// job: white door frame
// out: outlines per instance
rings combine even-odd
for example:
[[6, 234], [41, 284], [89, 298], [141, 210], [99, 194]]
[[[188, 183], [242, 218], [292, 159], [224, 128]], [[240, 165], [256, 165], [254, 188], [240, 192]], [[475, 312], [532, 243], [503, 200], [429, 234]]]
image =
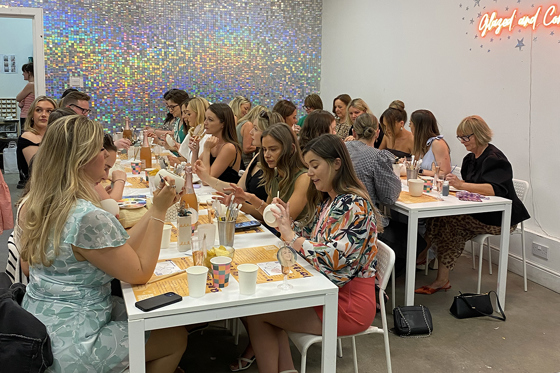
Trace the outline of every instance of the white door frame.
[[17, 18], [32, 19], [33, 50], [34, 78], [36, 96], [42, 95], [46, 95], [45, 72], [44, 45], [43, 12], [43, 8], [11, 7], [0, 7], [0, 18]]

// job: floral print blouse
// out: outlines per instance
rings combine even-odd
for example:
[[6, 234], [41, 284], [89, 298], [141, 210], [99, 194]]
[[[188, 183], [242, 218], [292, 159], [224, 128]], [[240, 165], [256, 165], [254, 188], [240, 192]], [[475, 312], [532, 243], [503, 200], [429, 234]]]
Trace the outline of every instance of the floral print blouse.
[[377, 246], [377, 231], [374, 210], [371, 204], [365, 198], [352, 194], [337, 195], [332, 202], [326, 201], [318, 206], [313, 223], [307, 226], [302, 226], [298, 223], [295, 224], [295, 232], [306, 239], [299, 251], [307, 261], [339, 287], [343, 286], [355, 277], [368, 278], [375, 276]]

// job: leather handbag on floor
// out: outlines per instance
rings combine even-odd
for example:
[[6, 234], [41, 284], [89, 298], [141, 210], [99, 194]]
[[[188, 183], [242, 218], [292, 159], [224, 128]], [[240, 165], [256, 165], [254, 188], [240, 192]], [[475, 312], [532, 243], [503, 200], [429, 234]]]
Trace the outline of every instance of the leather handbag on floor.
[[414, 337], [418, 338], [423, 337], [427, 337], [432, 334], [433, 328], [431, 313], [427, 307], [420, 305], [418, 306], [400, 306], [393, 309], [394, 327], [391, 331], [396, 334], [402, 337]]
[[[487, 316], [493, 318], [504, 321], [506, 321], [506, 317], [501, 307], [499, 300], [495, 291], [491, 291], [485, 294], [467, 293], [461, 293], [457, 296], [455, 296], [450, 311], [454, 316], [460, 319], [467, 318]], [[492, 293], [496, 294], [497, 304], [502, 317], [492, 315], [494, 312], [490, 296], [491, 292]]]

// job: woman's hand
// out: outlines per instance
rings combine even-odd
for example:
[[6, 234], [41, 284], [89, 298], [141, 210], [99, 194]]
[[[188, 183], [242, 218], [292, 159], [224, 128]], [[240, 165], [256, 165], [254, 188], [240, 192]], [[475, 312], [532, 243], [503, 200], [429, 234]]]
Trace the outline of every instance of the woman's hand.
[[114, 140], [114, 145], [119, 149], [128, 149], [132, 144], [130, 140], [125, 138], [122, 138], [115, 141]]
[[353, 141], [355, 140], [354, 136], [350, 135], [348, 136], [344, 139], [344, 142], [348, 142]]
[[273, 202], [277, 207], [280, 211], [279, 213], [274, 209], [271, 210], [276, 219], [277, 226], [276, 228], [281, 234], [281, 238], [286, 242], [290, 242], [296, 233], [292, 230], [291, 221], [289, 207], [289, 203], [284, 203], [280, 198], [274, 197]]
[[230, 187], [228, 187], [224, 188], [224, 192], [228, 193], [230, 193], [229, 195], [234, 197], [231, 198], [234, 198], [234, 202], [240, 204], [247, 202], [250, 197], [251, 194], [246, 192], [240, 187], [236, 184], [232, 183], [230, 183]]
[[169, 177], [165, 177], [165, 179], [169, 185], [168, 187], [163, 180], [161, 181], [158, 189], [153, 192], [153, 205], [156, 209], [165, 213], [169, 207], [178, 202], [184, 191], [176, 191], [175, 184], [175, 180]]
[[188, 146], [189, 148], [193, 153], [198, 155], [199, 150], [199, 146], [200, 138], [198, 137], [191, 137], [189, 141], [189, 145]]
[[295, 134], [297, 135], [300, 131], [301, 130], [300, 126], [297, 125], [297, 124], [293, 124], [295, 125], [292, 125], [292, 129]]
[[198, 160], [194, 163], [193, 168], [193, 172], [197, 174], [200, 178], [202, 180], [208, 180], [210, 176], [208, 170], [204, 164], [201, 160]]
[[175, 156], [169, 155], [167, 157], [169, 164], [174, 166], [181, 163], [181, 160]]
[[448, 174], [446, 177], [446, 180], [449, 181], [449, 185], [452, 186], [457, 189], [462, 190], [463, 188], [464, 181], [459, 179], [456, 175], [452, 174]]
[[125, 182], [126, 184], [127, 176], [126, 172], [123, 171], [118, 169], [114, 169], [112, 173], [112, 180], [111, 180], [113, 183], [118, 180], [123, 180], [124, 184]]
[[209, 151], [217, 145], [219, 140], [217, 137], [213, 136], [209, 137], [204, 144], [204, 150], [207, 151], [205, 150]]

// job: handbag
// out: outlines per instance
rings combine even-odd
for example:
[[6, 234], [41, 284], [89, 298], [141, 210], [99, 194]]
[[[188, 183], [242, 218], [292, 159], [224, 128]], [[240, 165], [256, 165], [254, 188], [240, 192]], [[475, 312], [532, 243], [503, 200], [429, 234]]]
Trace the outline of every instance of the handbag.
[[402, 337], [413, 337], [417, 338], [430, 336], [432, 334], [433, 328], [431, 313], [427, 307], [421, 305], [417, 306], [400, 306], [393, 309], [394, 327], [391, 331], [396, 334]]
[[[506, 317], [501, 306], [497, 295], [495, 291], [491, 291], [485, 294], [467, 293], [462, 293], [454, 298], [450, 311], [456, 318], [460, 319], [486, 316], [500, 320], [506, 321]], [[501, 317], [493, 315], [494, 311], [490, 297], [491, 292], [496, 295], [497, 305], [502, 316]]]

